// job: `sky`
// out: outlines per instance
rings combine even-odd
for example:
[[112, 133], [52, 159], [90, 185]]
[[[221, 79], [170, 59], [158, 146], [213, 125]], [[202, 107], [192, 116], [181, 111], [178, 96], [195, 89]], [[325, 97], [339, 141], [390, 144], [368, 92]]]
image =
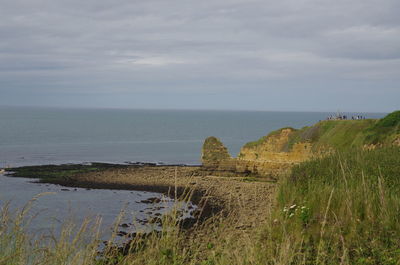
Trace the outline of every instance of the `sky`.
[[200, 1], [168, 0], [0, 0], [0, 105], [107, 108], [183, 109], [264, 110], [289, 111], [346, 111], [389, 112], [400, 108], [400, 0], [262, 0], [204, 0]]

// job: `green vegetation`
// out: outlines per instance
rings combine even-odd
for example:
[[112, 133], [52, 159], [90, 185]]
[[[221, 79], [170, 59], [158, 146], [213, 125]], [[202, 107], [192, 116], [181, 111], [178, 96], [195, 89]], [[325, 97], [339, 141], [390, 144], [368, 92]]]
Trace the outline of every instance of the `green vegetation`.
[[[46, 194], [41, 194], [31, 200], [23, 209], [13, 212], [9, 211], [9, 204], [4, 205], [0, 212], [0, 265], [17, 265], [22, 264], [26, 265], [35, 264], [93, 264], [96, 258], [98, 244], [96, 226], [92, 229], [88, 229], [89, 222], [85, 221], [80, 228], [71, 223], [65, 223], [59, 237], [50, 236], [46, 237], [42, 236], [35, 237], [27, 233], [27, 228], [31, 220], [28, 216], [28, 212], [32, 204], [39, 197]], [[85, 237], [84, 233], [90, 233], [91, 237]]]
[[[343, 153], [337, 153], [331, 156], [316, 160], [303, 163], [293, 169], [292, 174], [281, 183], [278, 195], [278, 203], [275, 215], [277, 226], [267, 226], [264, 232], [266, 241], [262, 242], [262, 251], [268, 251], [267, 255], [285, 256], [287, 264], [399, 264], [400, 254], [400, 148], [383, 148], [371, 151], [354, 151]], [[278, 249], [279, 244], [288, 244], [286, 249]]]
[[58, 236], [52, 234], [44, 236], [32, 235], [27, 230], [32, 217], [28, 213], [36, 199], [47, 194], [40, 194], [28, 202], [23, 209], [13, 212], [9, 210], [9, 204], [5, 205], [0, 211], [0, 265], [32, 265], [36, 264], [45, 265], [105, 265], [128, 264], [185, 264], [185, 259], [188, 254], [183, 245], [184, 241], [180, 231], [179, 208], [174, 208], [171, 213], [163, 218], [163, 231], [147, 234], [137, 234], [132, 238], [126, 238], [130, 243], [124, 246], [114, 244], [122, 215], [116, 219], [113, 233], [107, 241], [101, 241], [99, 228], [100, 220], [85, 220], [80, 226], [71, 222], [65, 222]]
[[[350, 120], [328, 121], [322, 121], [318, 123], [312, 127], [306, 130], [300, 132], [301, 135], [306, 135], [301, 140], [308, 140], [313, 144], [313, 148], [317, 150], [321, 148], [331, 147], [337, 150], [345, 150], [349, 148], [360, 147], [363, 145], [364, 137], [364, 131], [375, 123], [377, 121], [369, 119], [370, 120]], [[315, 131], [311, 134], [310, 131]]]
[[[308, 142], [312, 143], [314, 149], [330, 147], [341, 150], [351, 147], [358, 147], [363, 144], [365, 136], [365, 131], [376, 123], [376, 120], [339, 120], [338, 121], [332, 120], [322, 121], [312, 126], [308, 126], [298, 130], [293, 129], [293, 133], [289, 137], [288, 143], [281, 151], [287, 152], [291, 150], [294, 144], [300, 142]], [[272, 135], [279, 133], [282, 130], [278, 130], [265, 136], [256, 141], [248, 143], [244, 146], [249, 148], [258, 146], [268, 139]]]
[[245, 146], [243, 147], [250, 148], [258, 146], [268, 139], [268, 137], [279, 134], [282, 130], [286, 129], [290, 129], [295, 131], [296, 130], [291, 127], [285, 127], [271, 132], [267, 135], [262, 137], [259, 139], [255, 141], [249, 142], [244, 145]]
[[378, 128], [386, 128], [398, 126], [400, 125], [400, 111], [396, 111], [389, 114], [385, 117], [379, 120], [376, 125], [375, 127]]
[[358, 265], [379, 264], [389, 265], [400, 264], [400, 147], [388, 147], [369, 151], [355, 149], [345, 152], [337, 152], [327, 157], [303, 163], [295, 167], [290, 175], [280, 180], [276, 200], [275, 208], [265, 212], [265, 224], [255, 229], [252, 234], [234, 238], [229, 238], [232, 233], [226, 233], [214, 245], [213, 252], [208, 254], [205, 262], [200, 264], [313, 264], [354, 264]]
[[16, 168], [8, 168], [6, 171], [13, 172], [12, 176], [17, 177], [34, 178], [38, 178], [41, 182], [52, 183], [56, 183], [60, 181], [68, 181], [70, 176], [81, 173], [85, 173], [104, 170], [114, 168], [124, 168], [128, 166], [124, 165], [114, 164], [100, 163], [92, 163], [88, 165], [82, 164], [76, 164], [54, 165], [32, 166], [28, 166]]
[[[391, 143], [400, 137], [400, 111], [396, 111], [379, 120], [370, 119], [362, 120], [331, 120], [321, 121], [312, 126], [308, 126], [298, 130], [292, 129], [293, 133], [289, 137], [288, 142], [281, 151], [287, 152], [291, 150], [294, 144], [300, 142], [310, 142], [314, 151], [323, 150], [328, 148], [332, 148], [340, 151], [344, 151], [350, 148], [358, 148], [368, 144], [381, 145], [391, 145]], [[262, 144], [271, 136], [281, 132], [282, 128], [269, 134], [256, 141], [247, 143], [244, 147], [249, 148], [254, 148]]]
[[378, 120], [376, 124], [367, 130], [366, 134], [366, 142], [371, 144], [386, 143], [390, 143], [394, 141], [396, 137], [400, 137], [400, 110], [395, 112], [391, 113], [382, 119]]

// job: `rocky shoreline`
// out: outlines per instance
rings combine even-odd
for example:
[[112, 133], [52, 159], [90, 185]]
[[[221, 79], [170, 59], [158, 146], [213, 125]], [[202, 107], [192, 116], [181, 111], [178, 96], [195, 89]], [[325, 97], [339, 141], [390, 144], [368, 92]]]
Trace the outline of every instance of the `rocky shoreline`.
[[[275, 186], [271, 179], [265, 178], [255, 178], [227, 172], [222, 176], [199, 166], [183, 165], [162, 165], [145, 163], [123, 164], [90, 163], [89, 164], [48, 165], [24, 167], [7, 169], [7, 175], [11, 177], [26, 177], [38, 179], [39, 182], [57, 184], [67, 187], [77, 187], [89, 189], [107, 189], [130, 190], [157, 192], [173, 198], [190, 201], [199, 208], [193, 213], [195, 218], [188, 218], [180, 225], [187, 230], [200, 226], [206, 221], [216, 216], [223, 218], [232, 218], [239, 222], [242, 228], [254, 227], [259, 222], [257, 212], [261, 209], [260, 205], [271, 205], [271, 200], [265, 200], [265, 196], [256, 196], [256, 194], [272, 194]], [[243, 209], [242, 205], [249, 205]], [[257, 197], [263, 197], [262, 201]]]
[[[49, 183], [58, 184], [68, 187], [78, 187], [90, 189], [111, 189], [148, 191], [162, 193], [169, 197], [192, 202], [198, 208], [191, 212], [194, 218], [181, 219], [178, 225], [187, 244], [196, 246], [199, 253], [206, 253], [209, 242], [217, 241], [223, 236], [220, 232], [227, 233], [233, 237], [239, 237], [245, 234], [257, 233], [257, 227], [268, 222], [268, 214], [273, 208], [276, 186], [276, 182], [270, 178], [228, 172], [210, 171], [203, 167], [181, 165], [177, 166], [155, 165], [121, 165], [93, 163], [89, 165], [76, 165], [42, 166], [8, 169], [8, 175], [12, 177], [29, 177], [37, 179], [42, 183]], [[127, 243], [116, 247], [120, 253], [127, 254], [131, 241], [150, 236], [150, 234], [126, 234]]]

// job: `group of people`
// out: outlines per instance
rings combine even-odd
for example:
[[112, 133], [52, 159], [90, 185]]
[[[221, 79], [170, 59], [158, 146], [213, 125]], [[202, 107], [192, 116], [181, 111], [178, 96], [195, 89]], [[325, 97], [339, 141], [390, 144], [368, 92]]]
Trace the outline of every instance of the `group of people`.
[[[328, 117], [327, 116], [326, 120], [347, 120], [348, 118], [348, 116], [346, 115], [332, 115]], [[366, 119], [366, 117], [361, 115], [354, 115], [356, 116], [351, 116], [351, 120], [362, 120]]]
[[357, 115], [356, 116], [352, 116], [352, 120], [362, 120], [366, 119], [365, 116]]

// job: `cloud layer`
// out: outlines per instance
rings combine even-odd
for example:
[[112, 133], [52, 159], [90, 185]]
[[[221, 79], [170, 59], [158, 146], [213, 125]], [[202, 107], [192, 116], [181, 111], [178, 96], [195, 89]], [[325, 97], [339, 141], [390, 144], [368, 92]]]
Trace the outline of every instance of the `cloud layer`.
[[102, 107], [252, 109], [301, 110], [334, 110], [338, 108], [365, 111], [389, 111], [399, 107], [397, 100], [400, 96], [400, 2], [396, 0], [356, 0], [352, 1], [304, 0], [263, 1], [239, 0], [170, 1], [152, 0], [143, 1], [129, 0], [90, 0], [86, 1], [20, 0], [10, 1], [0, 0], [0, 91], [3, 95], [0, 99], [0, 104], [81, 106]]

